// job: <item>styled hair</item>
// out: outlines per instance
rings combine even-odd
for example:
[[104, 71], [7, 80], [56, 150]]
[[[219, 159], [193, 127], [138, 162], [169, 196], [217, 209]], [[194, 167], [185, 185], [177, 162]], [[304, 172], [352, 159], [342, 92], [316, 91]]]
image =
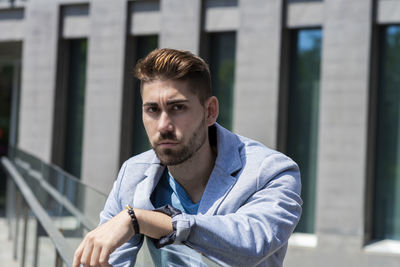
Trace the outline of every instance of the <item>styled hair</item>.
[[189, 88], [198, 98], [202, 105], [211, 95], [211, 79], [209, 67], [204, 60], [188, 51], [165, 48], [163, 49], [157, 49], [148, 54], [145, 58], [139, 60], [135, 68], [134, 73], [135, 77], [141, 81], [141, 91], [144, 83], [156, 80], [175, 80], [188, 82]]

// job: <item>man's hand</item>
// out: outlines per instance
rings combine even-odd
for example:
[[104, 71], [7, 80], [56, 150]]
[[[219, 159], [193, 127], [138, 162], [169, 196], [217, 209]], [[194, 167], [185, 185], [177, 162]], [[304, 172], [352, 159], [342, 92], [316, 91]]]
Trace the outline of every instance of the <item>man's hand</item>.
[[74, 256], [73, 267], [79, 267], [81, 263], [85, 266], [111, 266], [108, 262], [109, 256], [114, 250], [126, 242], [135, 234], [130, 217], [125, 209], [113, 218], [108, 221], [87, 234], [77, 249]]

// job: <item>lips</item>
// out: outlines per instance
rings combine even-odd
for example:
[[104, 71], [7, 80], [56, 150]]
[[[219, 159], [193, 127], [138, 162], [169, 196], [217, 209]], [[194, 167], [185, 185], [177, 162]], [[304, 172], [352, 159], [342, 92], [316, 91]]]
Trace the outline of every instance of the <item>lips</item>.
[[172, 141], [163, 141], [159, 143], [158, 142], [157, 146], [163, 148], [170, 148], [175, 146], [179, 144], [178, 142]]

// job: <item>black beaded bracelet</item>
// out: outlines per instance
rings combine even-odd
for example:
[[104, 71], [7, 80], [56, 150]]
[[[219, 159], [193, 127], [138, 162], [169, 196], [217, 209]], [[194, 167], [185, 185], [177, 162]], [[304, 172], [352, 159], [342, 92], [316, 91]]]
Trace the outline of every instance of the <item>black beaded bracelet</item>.
[[129, 216], [130, 215], [132, 223], [135, 233], [135, 234], [139, 234], [140, 233], [139, 229], [139, 225], [135, 214], [133, 208], [129, 205], [127, 205], [126, 208], [128, 212]]

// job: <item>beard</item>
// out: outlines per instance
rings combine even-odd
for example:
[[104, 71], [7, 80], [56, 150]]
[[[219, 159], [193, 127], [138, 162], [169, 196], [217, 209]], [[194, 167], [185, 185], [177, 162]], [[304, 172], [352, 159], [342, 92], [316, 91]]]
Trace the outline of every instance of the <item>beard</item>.
[[[205, 126], [205, 116], [201, 121], [194, 131], [187, 144], [179, 143], [183, 146], [177, 150], [173, 149], [161, 149], [156, 145], [152, 145], [154, 151], [162, 164], [169, 166], [178, 165], [192, 158], [195, 153], [203, 146], [206, 141], [206, 131], [209, 130]], [[171, 132], [161, 133], [158, 142], [165, 140], [172, 140], [177, 141], [177, 138], [174, 133]]]

